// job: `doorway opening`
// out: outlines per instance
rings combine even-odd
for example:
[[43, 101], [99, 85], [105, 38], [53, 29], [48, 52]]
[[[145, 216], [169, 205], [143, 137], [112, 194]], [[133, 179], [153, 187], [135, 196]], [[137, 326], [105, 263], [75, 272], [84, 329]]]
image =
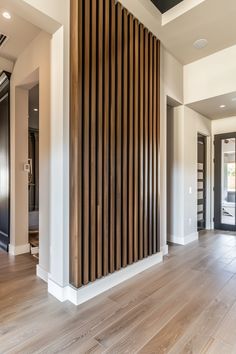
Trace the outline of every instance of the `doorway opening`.
[[38, 83], [29, 90], [28, 103], [29, 120], [28, 131], [28, 162], [29, 166], [28, 179], [28, 191], [29, 231], [29, 242], [31, 249], [31, 254], [38, 258], [39, 250], [39, 85]]
[[198, 158], [197, 175], [197, 225], [198, 231], [206, 229], [206, 137], [200, 134], [198, 134], [197, 149]]
[[215, 198], [214, 207], [215, 211], [214, 220], [214, 228], [229, 231], [236, 231], [236, 220], [235, 216], [236, 202], [236, 139], [236, 133], [228, 133], [226, 134], [215, 135], [215, 184], [214, 188], [215, 192]]

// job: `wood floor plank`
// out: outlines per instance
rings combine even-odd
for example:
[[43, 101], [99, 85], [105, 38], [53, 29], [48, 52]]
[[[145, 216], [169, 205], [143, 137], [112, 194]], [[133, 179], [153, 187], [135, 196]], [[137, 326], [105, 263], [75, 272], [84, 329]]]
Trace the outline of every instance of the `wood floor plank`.
[[168, 353], [172, 354], [193, 353], [236, 353], [236, 275], [233, 267], [227, 268], [236, 259], [236, 233], [226, 234], [217, 231], [201, 232], [200, 240], [186, 246], [170, 246], [170, 252], [162, 264], [155, 266], [105, 293], [78, 307], [68, 303], [61, 303], [48, 294], [46, 284], [35, 276], [36, 259], [28, 255], [12, 257], [0, 250], [0, 327], [1, 341], [0, 352], [7, 353], [119, 353]]

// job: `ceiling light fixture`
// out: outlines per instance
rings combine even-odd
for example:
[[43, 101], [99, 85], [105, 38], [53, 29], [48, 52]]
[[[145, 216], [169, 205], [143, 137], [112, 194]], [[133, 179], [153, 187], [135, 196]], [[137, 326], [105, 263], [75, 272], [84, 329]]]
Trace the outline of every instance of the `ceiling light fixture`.
[[2, 15], [5, 19], [10, 20], [11, 18], [11, 14], [9, 12], [5, 11], [2, 13]]
[[207, 39], [200, 39], [196, 40], [193, 44], [193, 46], [197, 49], [201, 49], [207, 46], [208, 42]]
[[219, 108], [225, 108], [227, 106], [223, 104], [219, 106], [221, 107]]

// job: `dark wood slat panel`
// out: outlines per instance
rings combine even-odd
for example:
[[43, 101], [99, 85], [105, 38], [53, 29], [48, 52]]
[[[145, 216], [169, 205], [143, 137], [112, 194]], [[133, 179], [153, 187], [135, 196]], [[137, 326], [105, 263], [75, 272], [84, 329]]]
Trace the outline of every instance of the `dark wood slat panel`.
[[97, 146], [97, 277], [100, 278], [103, 272], [103, 260], [102, 262], [103, 254], [103, 118], [104, 114], [103, 97], [104, 79], [103, 81], [104, 66], [103, 62], [104, 42], [104, 12], [103, 1], [98, 1], [98, 41], [97, 45], [98, 49], [98, 66], [97, 70], [98, 74], [98, 81], [97, 85], [98, 89], [97, 96], [98, 96], [97, 100], [98, 120], [97, 135], [98, 139]]
[[145, 85], [144, 116], [144, 131], [145, 129], [144, 136], [144, 147], [145, 145], [144, 154], [144, 257], [147, 257], [148, 253], [148, 234], [149, 230], [148, 219], [148, 211], [149, 207], [148, 203], [149, 181], [149, 173], [148, 175], [149, 167], [149, 156], [148, 151], [149, 141], [148, 136], [149, 138], [149, 121], [148, 117], [149, 111], [148, 106], [149, 108], [149, 84], [148, 86], [149, 79], [148, 74], [149, 76], [149, 40], [148, 31], [146, 28], [144, 33], [145, 39], [145, 62], [144, 66], [145, 70], [144, 77]]
[[127, 235], [128, 227], [127, 220], [128, 220], [127, 216], [128, 210], [127, 206], [128, 206], [127, 200], [128, 190], [127, 186], [128, 170], [128, 47], [129, 43], [128, 38], [128, 14], [126, 10], [123, 10], [123, 89], [123, 130], [122, 157], [123, 162], [122, 165], [123, 166], [122, 175], [123, 182], [122, 185], [122, 265], [124, 268], [127, 264]]
[[109, 256], [110, 266], [110, 272], [114, 272], [115, 268], [115, 241], [116, 219], [116, 201], [115, 197], [116, 189], [116, 6], [112, 1], [111, 12], [111, 87], [110, 110], [110, 166], [110, 252]]
[[83, 28], [82, 24], [83, 2], [82, 0], [76, 1], [75, 0], [71, 2], [71, 28], [70, 35], [71, 49], [73, 46], [70, 57], [71, 63], [71, 70], [70, 74], [71, 78], [70, 83], [71, 83], [70, 94], [71, 101], [70, 108], [70, 159], [71, 180], [70, 187], [70, 204], [74, 206], [70, 211], [70, 283], [77, 287], [82, 286], [82, 203], [82, 149], [82, 96], [82, 80], [81, 76], [82, 70], [82, 56]]
[[119, 270], [121, 267], [121, 253], [122, 231], [121, 221], [122, 217], [122, 210], [121, 206], [122, 196], [122, 9], [119, 3], [116, 5], [117, 17], [117, 54], [116, 52], [117, 60], [117, 64], [116, 91], [116, 95], [117, 99], [116, 104], [116, 270]]
[[133, 214], [134, 210], [133, 205], [134, 202], [133, 197], [133, 180], [134, 176], [133, 165], [134, 158], [133, 147], [133, 115], [134, 109], [133, 104], [134, 104], [133, 100], [134, 96], [133, 91], [134, 65], [134, 27], [133, 16], [129, 15], [129, 72], [129, 164], [128, 187], [128, 244], [128, 262], [129, 264], [133, 263], [133, 232], [134, 226], [133, 221], [134, 223]]
[[111, 4], [110, 0], [105, 0], [104, 3], [105, 7], [104, 11], [105, 15], [104, 46], [104, 106], [104, 144], [103, 148], [104, 152], [104, 183], [103, 187], [104, 191], [103, 201], [104, 205], [103, 214], [103, 275], [107, 275], [109, 271], [108, 265], [109, 261], [109, 211], [109, 178], [110, 170], [109, 172], [110, 136], [109, 132], [110, 126], [109, 121], [110, 121], [109, 117], [110, 93], [110, 77], [109, 73], [110, 69], [110, 4]]
[[84, 35], [84, 62], [87, 63], [84, 67], [84, 118], [83, 141], [83, 212], [84, 216], [83, 223], [83, 284], [87, 284], [89, 281], [89, 269], [90, 257], [89, 253], [90, 223], [90, 185], [89, 181], [90, 171], [90, 10], [90, 0], [84, 3], [84, 24], [85, 28]]
[[139, 96], [139, 147], [140, 151], [139, 170], [140, 175], [139, 176], [139, 259], [142, 259], [144, 254], [144, 247], [143, 243], [144, 239], [144, 224], [143, 220], [144, 206], [144, 30], [143, 25], [140, 25], [140, 36], [139, 59], [139, 71], [140, 75]]
[[139, 245], [138, 241], [139, 237], [139, 25], [137, 19], [134, 22], [134, 261], [137, 262], [139, 255]]
[[153, 159], [152, 164], [153, 168], [152, 179], [152, 199], [153, 211], [152, 215], [153, 229], [153, 253], [157, 253], [157, 236], [156, 238], [157, 230], [157, 219], [156, 217], [157, 213], [156, 208], [157, 190], [156, 186], [157, 180], [157, 141], [156, 137], [157, 131], [157, 99], [156, 101], [157, 95], [156, 91], [157, 89], [157, 54], [156, 41], [154, 37], [153, 42]]
[[160, 44], [132, 15], [112, 0], [71, 0], [71, 18], [73, 22], [71, 29], [71, 86], [70, 155], [71, 172], [70, 183], [70, 251], [71, 255], [70, 266], [70, 282], [77, 287], [120, 269], [158, 251], [160, 247], [159, 239], [160, 211], [159, 198], [160, 182], [159, 178], [160, 102]]
[[97, 128], [97, 67], [97, 0], [92, 0], [91, 3], [91, 121], [90, 138], [91, 142], [90, 159], [90, 166], [91, 170], [90, 179], [91, 189], [90, 200], [91, 206], [90, 213], [90, 264], [90, 280], [93, 281], [96, 279], [96, 244], [97, 232], [96, 228], [97, 224], [96, 216], [97, 212], [96, 193], [96, 160]]
[[157, 141], [157, 218], [157, 251], [160, 252], [160, 206], [161, 208], [160, 201], [160, 192], [161, 188], [160, 183], [160, 94], [161, 96], [160, 87], [160, 42], [161, 41], [157, 40], [157, 69], [157, 89], [156, 94], [157, 92], [157, 99], [156, 97], [157, 103], [157, 131], [156, 135]]
[[153, 230], [152, 219], [153, 215], [152, 200], [152, 178], [153, 168], [152, 164], [153, 160], [153, 137], [152, 132], [153, 134], [153, 100], [153, 37], [151, 33], [149, 33], [149, 255], [151, 255], [153, 251]]

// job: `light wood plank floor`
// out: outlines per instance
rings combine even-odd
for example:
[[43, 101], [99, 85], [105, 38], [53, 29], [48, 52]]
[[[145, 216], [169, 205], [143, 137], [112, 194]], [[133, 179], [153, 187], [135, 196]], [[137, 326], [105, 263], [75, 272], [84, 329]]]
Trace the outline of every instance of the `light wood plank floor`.
[[217, 232], [206, 232], [201, 234], [200, 240], [187, 246], [171, 246], [169, 255], [161, 265], [156, 266], [80, 307], [76, 307], [69, 303], [62, 304], [49, 295], [45, 284], [35, 276], [35, 259], [28, 255], [12, 257], [0, 251], [0, 353], [129, 353], [170, 353], [174, 354], [185, 353], [208, 353], [219, 354], [236, 353], [236, 234]]

